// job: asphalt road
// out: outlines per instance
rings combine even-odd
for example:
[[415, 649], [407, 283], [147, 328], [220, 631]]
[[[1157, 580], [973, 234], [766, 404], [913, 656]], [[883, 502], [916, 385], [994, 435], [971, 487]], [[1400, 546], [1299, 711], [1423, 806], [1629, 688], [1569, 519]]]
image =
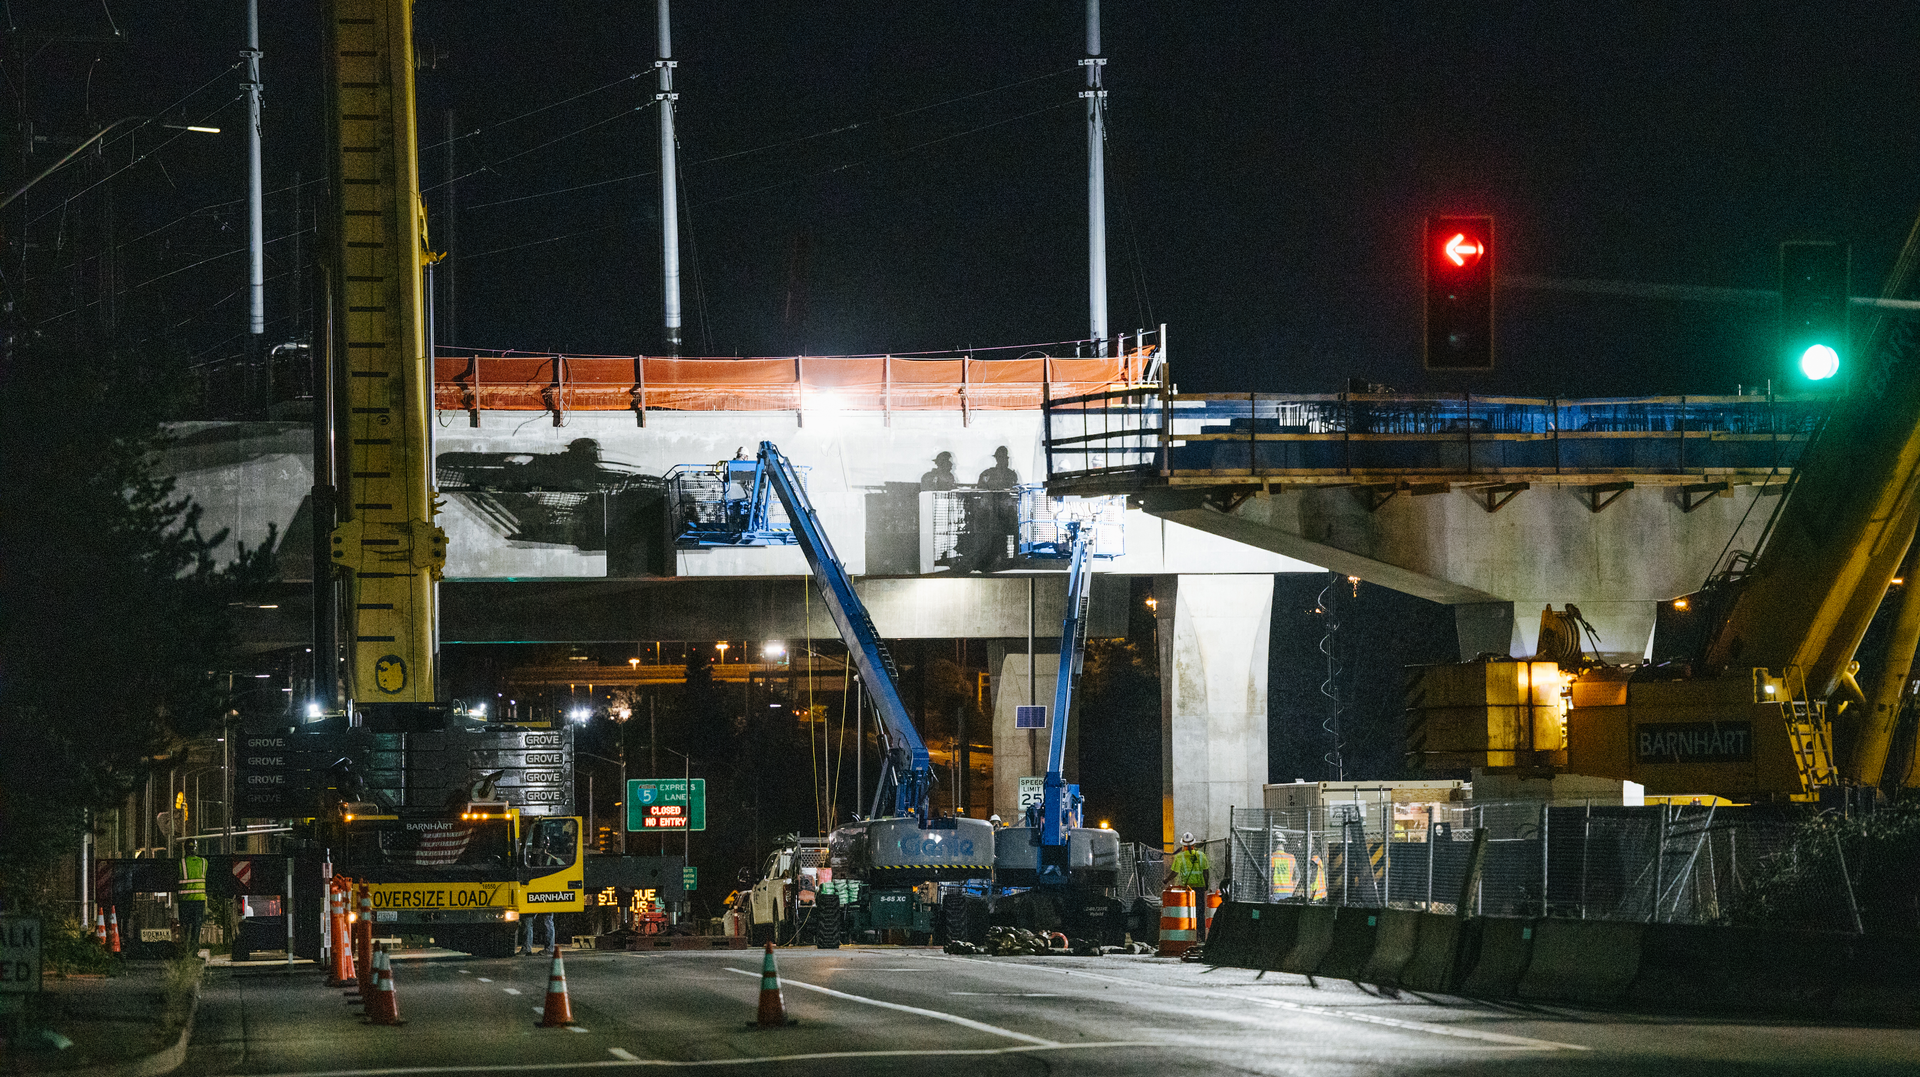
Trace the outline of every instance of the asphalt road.
[[1604, 1013], [1570, 1008], [1489, 1005], [1442, 998], [1384, 998], [1349, 984], [1144, 958], [954, 958], [930, 949], [782, 950], [778, 955], [787, 1013], [799, 1023], [779, 1030], [751, 1030], [759, 985], [759, 951], [566, 954], [575, 1029], [536, 1029], [550, 962], [539, 958], [479, 959], [436, 951], [401, 955], [395, 977], [404, 1027], [371, 1027], [311, 966], [210, 968], [185, 1074], [268, 1075], [524, 1074], [594, 1070], [725, 1069], [781, 1077], [940, 1077], [944, 1075], [1146, 1077], [1205, 1074], [1422, 1075], [1760, 1075], [1920, 1073], [1920, 1029], [1818, 1026], [1793, 1022]]

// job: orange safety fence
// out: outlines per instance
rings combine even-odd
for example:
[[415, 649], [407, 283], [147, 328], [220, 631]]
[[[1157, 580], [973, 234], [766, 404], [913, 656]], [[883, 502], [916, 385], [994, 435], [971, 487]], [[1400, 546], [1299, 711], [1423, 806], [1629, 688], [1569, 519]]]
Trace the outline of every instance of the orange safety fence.
[[441, 356], [435, 359], [435, 407], [444, 410], [608, 411], [612, 410], [751, 411], [1038, 410], [1045, 400], [1097, 392], [1134, 383], [1153, 353], [1150, 346], [1108, 358], [1040, 357], [1009, 359], [862, 357], [704, 358], [531, 356]]

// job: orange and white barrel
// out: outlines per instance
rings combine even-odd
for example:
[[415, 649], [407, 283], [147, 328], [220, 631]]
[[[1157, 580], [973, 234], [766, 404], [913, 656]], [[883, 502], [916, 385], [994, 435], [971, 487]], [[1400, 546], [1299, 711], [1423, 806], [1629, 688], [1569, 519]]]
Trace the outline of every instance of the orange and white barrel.
[[1180, 956], [1197, 943], [1195, 891], [1185, 886], [1172, 886], [1163, 891], [1158, 956]]
[[1207, 892], [1204, 901], [1204, 922], [1201, 940], [1210, 939], [1213, 920], [1217, 911], [1223, 905], [1223, 899], [1218, 889]]

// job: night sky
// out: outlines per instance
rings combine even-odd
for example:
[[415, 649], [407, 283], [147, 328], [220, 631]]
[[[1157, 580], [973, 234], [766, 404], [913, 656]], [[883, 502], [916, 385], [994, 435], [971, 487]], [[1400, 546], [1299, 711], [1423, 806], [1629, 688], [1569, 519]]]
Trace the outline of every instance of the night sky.
[[[1420, 369], [1420, 225], [1428, 213], [1492, 213], [1501, 275], [1771, 289], [1781, 239], [1851, 241], [1856, 295], [1877, 292], [1920, 203], [1920, 83], [1910, 69], [1920, 10], [1906, 5], [1622, 3], [1157, 4], [1112, 0], [1104, 4], [1113, 329], [1167, 321], [1182, 389], [1332, 391], [1356, 375], [1404, 389], [1586, 395], [1722, 392], [1775, 374], [1767, 308], [1505, 288], [1500, 292], [1499, 369], [1490, 375], [1428, 374]], [[682, 1], [674, 10], [689, 354], [903, 352], [1055, 342], [1086, 335], [1082, 4], [1033, 2], [772, 4]], [[447, 246], [445, 112], [455, 117], [454, 348], [659, 351], [657, 120], [652, 108], [653, 5], [424, 0], [417, 7], [423, 173], [437, 246]], [[240, 0], [12, 0], [8, 90], [39, 133], [59, 138], [185, 99], [165, 117], [220, 122], [220, 137], [144, 129], [30, 195], [31, 243], [93, 242], [72, 194], [112, 171], [121, 303], [200, 362], [237, 352], [244, 315], [244, 143], [234, 61], [245, 23]], [[309, 258], [321, 185], [318, 3], [263, 3], [272, 329], [279, 339], [296, 333], [296, 242]], [[102, 36], [119, 27], [123, 41], [46, 41], [46, 35]], [[47, 300], [41, 318], [75, 317]]]

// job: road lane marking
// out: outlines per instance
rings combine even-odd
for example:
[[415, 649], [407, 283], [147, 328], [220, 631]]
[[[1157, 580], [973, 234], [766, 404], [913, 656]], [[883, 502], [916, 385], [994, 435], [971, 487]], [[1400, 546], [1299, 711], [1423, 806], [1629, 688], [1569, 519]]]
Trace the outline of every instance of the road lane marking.
[[471, 971], [463, 968], [457, 970], [459, 974], [464, 974], [471, 975]]
[[618, 1047], [612, 1047], [607, 1050], [617, 1059], [632, 1062], [641, 1061], [638, 1057], [626, 1049]]
[[[791, 986], [882, 1008], [924, 1016], [1043, 1047], [1058, 1046], [1053, 1041], [943, 1012], [865, 997], [795, 980], [781, 978], [779, 982], [784, 986]], [[728, 967], [727, 971], [749, 976], [760, 976], [762, 972]]]
[[[1379, 1025], [1444, 1036], [1541, 1049], [1591, 1051], [1588, 1046], [1480, 1030], [1469, 1029], [1274, 999], [1264, 999], [1228, 991], [1199, 988], [1178, 984], [1156, 984], [1130, 978], [1110, 976], [1083, 970], [1052, 969], [1041, 965], [1021, 962], [1024, 967], [1124, 984], [1147, 989], [1170, 988], [1205, 996], [1228, 999], [1305, 1014]], [[928, 959], [943, 960], [930, 954]]]
[[985, 992], [963, 991], [949, 991], [948, 995], [960, 996], [1009, 997], [1044, 998], [1064, 997], [1063, 995], [1055, 993], [1015, 992]]
[[521, 991], [515, 988], [510, 987], [502, 988], [502, 990], [506, 993], [513, 996], [517, 996], [521, 995]]
[[569, 1032], [586, 1034], [590, 1031], [583, 1027], [575, 1025], [570, 1026], [566, 1026]]
[[696, 1068], [875, 1058], [969, 1057], [1107, 1049], [1163, 1048], [1166, 1044], [1144, 1041], [1097, 1041], [1080, 1043], [1058, 1043], [985, 1048], [916, 1049], [801, 1053], [796, 1054], [679, 1061], [652, 1059], [476, 1065], [399, 1067], [320, 1071], [301, 1071], [254, 1075], [258, 1077], [410, 1077], [439, 1074], [524, 1073], [645, 1067]]
[[477, 982], [486, 983], [492, 983], [493, 981], [491, 978], [479, 977]]

